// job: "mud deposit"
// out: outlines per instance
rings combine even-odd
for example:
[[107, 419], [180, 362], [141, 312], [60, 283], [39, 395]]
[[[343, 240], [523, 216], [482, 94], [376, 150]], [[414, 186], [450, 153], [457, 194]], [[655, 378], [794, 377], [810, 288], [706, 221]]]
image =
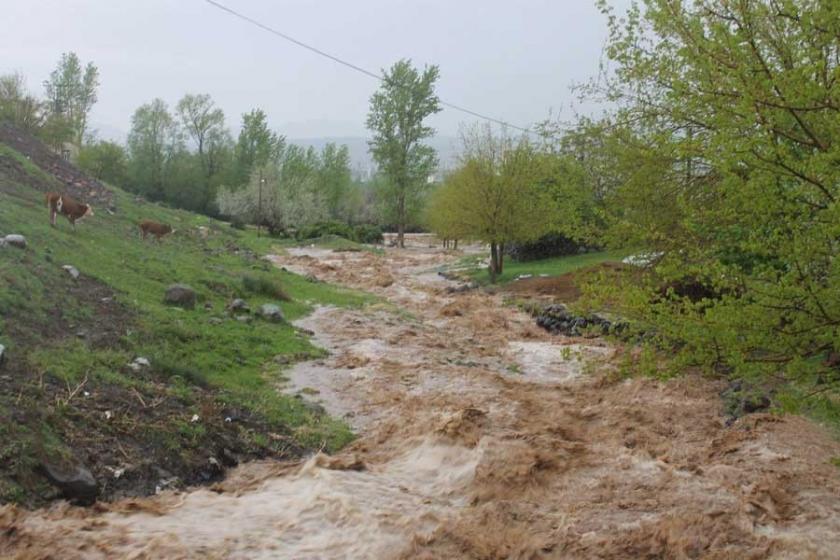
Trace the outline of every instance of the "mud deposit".
[[330, 353], [326, 359], [295, 365], [281, 391], [300, 392], [357, 428], [359, 439], [335, 457], [318, 455], [301, 464], [254, 463], [243, 465], [216, 487], [79, 509], [64, 505], [33, 512], [0, 508], [0, 557], [41, 558], [665, 558], [840, 558], [840, 470], [829, 461], [840, 454], [840, 445], [818, 427], [800, 418], [751, 415], [725, 427], [714, 382], [689, 377], [667, 383], [646, 379], [614, 380], [608, 373], [619, 349], [599, 341], [556, 338], [537, 328], [525, 314], [502, 305], [501, 298], [480, 292], [446, 293], [447, 283], [429, 271], [455, 258], [421, 244], [404, 250], [388, 249], [385, 255], [301, 249], [271, 259], [279, 266], [375, 293], [385, 302], [360, 310], [322, 308], [301, 322]]

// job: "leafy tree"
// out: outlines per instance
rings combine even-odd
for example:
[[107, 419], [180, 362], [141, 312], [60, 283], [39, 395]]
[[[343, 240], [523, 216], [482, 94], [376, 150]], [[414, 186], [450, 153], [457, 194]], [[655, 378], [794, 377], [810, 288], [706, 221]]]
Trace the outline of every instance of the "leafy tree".
[[0, 76], [0, 120], [9, 122], [18, 128], [34, 134], [44, 123], [44, 108], [42, 103], [27, 91], [23, 75], [19, 73]]
[[492, 282], [503, 272], [504, 248], [506, 243], [532, 241], [549, 232], [554, 224], [556, 207], [550, 193], [539, 184], [539, 173], [535, 148], [524, 138], [516, 142], [505, 136], [494, 136], [490, 126], [474, 128], [463, 135], [465, 151], [461, 158], [461, 166], [447, 178], [443, 186], [434, 196], [430, 220], [440, 228], [439, 234], [443, 237], [459, 237], [476, 239], [490, 244], [491, 257], [489, 270]]
[[661, 253], [643, 281], [635, 280], [604, 296], [620, 303], [624, 313], [658, 331], [661, 343], [676, 347], [683, 363], [699, 364], [739, 376], [773, 376], [778, 379], [818, 381], [817, 392], [840, 381], [833, 357], [840, 351], [840, 268], [837, 264], [840, 185], [840, 83], [835, 79], [839, 44], [837, 4], [815, 0], [687, 3], [674, 0], [649, 0], [621, 20], [609, 12], [611, 34], [608, 53], [618, 66], [614, 80], [608, 84], [607, 95], [623, 107], [612, 119], [629, 135], [602, 135], [627, 179], [612, 192], [608, 205], [612, 222], [628, 239]]
[[421, 142], [434, 134], [434, 129], [424, 124], [426, 118], [440, 111], [440, 102], [433, 89], [439, 75], [438, 66], [426, 66], [422, 73], [413, 67], [409, 60], [401, 60], [393, 65], [385, 74], [381, 89], [372, 95], [366, 125], [373, 133], [373, 138], [369, 143], [371, 153], [387, 180], [387, 189], [382, 194], [386, 207], [397, 224], [399, 245], [404, 248], [404, 232], [409, 219], [419, 210], [428, 186], [428, 178], [437, 166], [437, 159], [434, 149]]
[[425, 223], [428, 228], [436, 233], [438, 237], [442, 239], [446, 248], [451, 240], [457, 245], [457, 241], [469, 239], [470, 234], [466, 223], [459, 214], [457, 206], [458, 188], [451, 180], [445, 180], [443, 184], [438, 187], [431, 193], [425, 210], [426, 214]]
[[285, 139], [269, 130], [266, 113], [258, 108], [243, 115], [242, 126], [235, 149], [236, 171], [235, 184], [246, 184], [250, 179], [254, 170], [275, 162], [285, 145]]
[[208, 179], [218, 170], [218, 161], [213, 161], [217, 153], [214, 149], [214, 144], [224, 144], [225, 122], [224, 112], [219, 108], [217, 108], [209, 95], [198, 95], [186, 94], [178, 103], [176, 107], [176, 113], [183, 128], [195, 144], [199, 158]]
[[323, 193], [330, 216], [334, 219], [344, 218], [344, 204], [348, 196], [352, 180], [351, 175], [349, 150], [346, 145], [338, 146], [333, 143], [328, 143], [323, 149], [320, 155], [319, 170], [318, 174], [319, 190]]
[[78, 167], [96, 178], [112, 185], [125, 186], [127, 182], [128, 170], [128, 161], [125, 148], [117, 143], [105, 141], [90, 143], [81, 148], [76, 162]]
[[133, 189], [156, 200], [166, 200], [167, 181], [171, 164], [174, 158], [182, 149], [182, 141], [174, 118], [169, 112], [165, 102], [156, 98], [152, 102], [143, 105], [136, 110], [132, 118], [132, 127], [128, 137], [128, 149], [130, 157], [129, 168]]
[[70, 140], [78, 146], [82, 145], [87, 127], [87, 121], [90, 110], [97, 101], [97, 89], [99, 85], [99, 70], [91, 61], [83, 67], [81, 61], [75, 53], [63, 53], [55, 70], [50, 74], [50, 78], [44, 82], [50, 115], [50, 119], [57, 121], [64, 121], [71, 132]]

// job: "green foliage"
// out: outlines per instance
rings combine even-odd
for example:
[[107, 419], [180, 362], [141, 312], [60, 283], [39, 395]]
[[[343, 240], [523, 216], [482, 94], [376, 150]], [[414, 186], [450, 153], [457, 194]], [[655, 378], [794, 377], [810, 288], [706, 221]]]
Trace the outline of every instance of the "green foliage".
[[352, 239], [360, 243], [369, 244], [380, 244], [384, 242], [383, 231], [379, 226], [370, 224], [361, 224], [354, 226]]
[[255, 170], [264, 167], [277, 160], [278, 156], [285, 146], [285, 139], [271, 131], [267, 122], [267, 115], [259, 108], [242, 115], [242, 126], [235, 149], [235, 174], [233, 184], [238, 185], [244, 185], [249, 181]]
[[441, 110], [440, 102], [433, 89], [439, 76], [438, 66], [426, 66], [421, 74], [408, 60], [400, 60], [385, 73], [381, 89], [372, 95], [366, 126], [373, 132], [373, 138], [370, 142], [370, 152], [386, 179], [379, 192], [389, 219], [393, 219], [398, 229], [398, 243], [403, 246], [403, 236], [407, 223], [421, 210], [430, 177], [437, 164], [437, 158], [433, 149], [421, 142], [434, 134], [434, 129], [423, 123], [427, 118]]
[[442, 237], [451, 239], [466, 238], [480, 240], [490, 245], [491, 253], [490, 275], [492, 281], [503, 272], [503, 256], [505, 244], [511, 242], [525, 242], [537, 239], [551, 230], [556, 213], [556, 205], [549, 190], [540, 186], [539, 159], [533, 148], [524, 137], [516, 143], [506, 137], [495, 137], [489, 126], [470, 130], [465, 136], [465, 150], [460, 167], [447, 178], [443, 186], [435, 193], [428, 211], [433, 229]]
[[291, 301], [291, 297], [286, 292], [277, 278], [269, 274], [248, 273], [242, 277], [242, 286], [245, 291], [251, 294], [255, 294], [282, 301]]
[[[338, 148], [333, 144], [327, 144], [319, 154], [312, 148], [303, 148], [296, 145], [280, 146], [272, 161], [254, 171], [248, 184], [243, 188], [222, 188], [217, 198], [219, 210], [224, 215], [234, 217], [238, 220], [267, 226], [272, 234], [298, 232], [298, 237], [323, 235], [318, 232], [300, 234], [301, 230], [311, 229], [315, 224], [324, 223], [332, 216], [346, 215], [347, 208], [341, 204], [351, 186], [349, 160], [346, 147]], [[344, 230], [335, 234], [349, 236], [350, 227], [343, 223]]]
[[105, 141], [86, 144], [80, 149], [75, 163], [79, 168], [95, 178], [113, 185], [126, 185], [128, 175], [128, 161], [125, 149], [117, 143]]
[[128, 137], [128, 150], [130, 158], [129, 170], [131, 178], [130, 185], [132, 189], [154, 200], [166, 200], [169, 172], [176, 155], [182, 148], [175, 121], [163, 100], [156, 99], [138, 108], [132, 116], [132, 127]]
[[[47, 107], [50, 114], [50, 119], [65, 121], [70, 133], [68, 139], [80, 147], [84, 141], [89, 112], [97, 100], [97, 90], [99, 86], [99, 70], [91, 61], [83, 67], [81, 61], [74, 52], [63, 53], [55, 70], [50, 74], [50, 78], [44, 83], [47, 99]], [[52, 137], [53, 145], [57, 145], [62, 138]]]
[[[835, 79], [838, 13], [836, 4], [810, 0], [802, 2], [716, 2], [697, 4], [652, 0], [622, 19], [611, 16], [608, 53], [618, 67], [606, 93], [623, 107], [592, 138], [609, 152], [599, 160], [612, 170], [605, 198], [612, 240], [641, 245], [662, 255], [647, 271], [592, 292], [596, 303], [617, 305], [626, 317], [653, 327], [662, 343], [675, 349], [679, 361], [750, 379], [783, 379], [790, 383], [840, 383], [833, 357], [840, 349], [840, 267], [836, 258], [840, 204], [840, 106], [840, 83]], [[694, 290], [679, 289], [693, 283]]]
[[331, 221], [327, 222], [322, 222], [314, 224], [301, 228], [297, 233], [298, 240], [306, 240], [331, 235], [339, 236], [351, 240], [355, 240], [353, 228], [347, 224], [340, 222]]
[[43, 103], [27, 91], [24, 77], [19, 72], [0, 76], [0, 122], [7, 121], [16, 127], [31, 133], [36, 133], [43, 124], [45, 116]]

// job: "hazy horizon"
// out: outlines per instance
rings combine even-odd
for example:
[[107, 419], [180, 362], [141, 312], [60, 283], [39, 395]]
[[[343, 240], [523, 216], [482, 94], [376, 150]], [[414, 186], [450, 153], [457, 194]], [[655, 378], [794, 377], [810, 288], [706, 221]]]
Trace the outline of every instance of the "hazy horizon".
[[[99, 97], [89, 121], [103, 138], [117, 139], [129, 131], [131, 114], [140, 105], [160, 96], [171, 108], [184, 93], [208, 93], [225, 112], [229, 128], [237, 131], [241, 114], [258, 106], [266, 111], [273, 129], [289, 138], [367, 137], [364, 123], [369, 97], [378, 85], [375, 80], [316, 55], [235, 18], [200, 0], [178, 2], [151, 0], [144, 3], [119, 3], [102, 0], [11, 1], [4, 6], [7, 17], [1, 22], [0, 73], [22, 72], [31, 91], [43, 96], [43, 83], [64, 51], [75, 51], [84, 62], [93, 61], [101, 71]], [[513, 4], [499, 0], [452, 3], [435, 0], [424, 2], [373, 0], [352, 3], [289, 1], [282, 5], [266, 0], [226, 0], [227, 5], [287, 34], [371, 70], [386, 68], [401, 57], [411, 58], [416, 65], [438, 64], [442, 73], [437, 90], [442, 99], [523, 127], [546, 119], [551, 111], [563, 118], [573, 117], [573, 109], [588, 113], [598, 106], [578, 106], [568, 87], [596, 75], [606, 35], [606, 20], [589, 1], [570, 4], [535, 0]], [[430, 120], [441, 137], [455, 136], [461, 123], [473, 122], [473, 117], [448, 109]]]

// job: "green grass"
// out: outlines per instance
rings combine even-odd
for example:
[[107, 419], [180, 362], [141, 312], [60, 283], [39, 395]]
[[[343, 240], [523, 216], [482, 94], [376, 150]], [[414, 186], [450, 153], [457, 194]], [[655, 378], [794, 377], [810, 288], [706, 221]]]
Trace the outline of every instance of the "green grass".
[[[511, 259], [505, 259], [503, 272], [497, 279], [497, 284], [509, 283], [521, 275], [531, 275], [536, 277], [540, 275], [557, 276], [609, 261], [619, 261], [626, 256], [626, 252], [618, 251], [606, 251], [525, 262], [518, 262]], [[466, 257], [459, 262], [458, 267], [463, 267], [471, 278], [481, 284], [487, 284], [491, 281], [487, 269], [478, 264], [486, 257], [483, 255]]]
[[[252, 309], [269, 302], [279, 304], [290, 321], [309, 313], [313, 305], [362, 306], [374, 300], [370, 296], [321, 283], [312, 283], [296, 275], [279, 270], [257, 257], [270, 253], [277, 241], [249, 231], [239, 231], [209, 218], [148, 203], [135, 203], [133, 195], [114, 189], [116, 213], [111, 214], [103, 208], [94, 208], [95, 215], [80, 222], [75, 230], [60, 216], [57, 228], [51, 228], [41, 193], [0, 176], [3, 202], [0, 206], [0, 232], [25, 234], [29, 245], [28, 250], [7, 249], [0, 252], [0, 318], [23, 313], [46, 317], [51, 307], [50, 285], [66, 281], [61, 266], [67, 264], [115, 289], [118, 300], [136, 313], [136, 323], [118, 351], [90, 351], [81, 340], [54, 346], [44, 340], [44, 347], [30, 357], [34, 365], [68, 382], [77, 382], [87, 375], [104, 379], [120, 379], [115, 371], [134, 355], [148, 356], [161, 376], [217, 389], [222, 400], [256, 410], [272, 421], [290, 426], [304, 444], [325, 443], [328, 449], [336, 449], [351, 439], [350, 430], [339, 422], [311, 415], [297, 400], [275, 391], [276, 376], [266, 372], [265, 365], [278, 355], [315, 355], [319, 352], [289, 324], [274, 324], [258, 320], [248, 324], [225, 318], [219, 325], [209, 319], [223, 316], [223, 310], [232, 297], [245, 296]], [[176, 282], [189, 284], [198, 294], [196, 309], [184, 310], [163, 304], [165, 287]], [[140, 240], [136, 223], [146, 218], [172, 225], [178, 232], [159, 243]], [[89, 317], [92, 311], [69, 302], [67, 312]], [[0, 321], [0, 342], [13, 346], [6, 336]], [[206, 239], [199, 232], [199, 225], [209, 229]], [[27, 172], [44, 174], [39, 170], [27, 168]], [[5, 155], [11, 149], [0, 145]]]

